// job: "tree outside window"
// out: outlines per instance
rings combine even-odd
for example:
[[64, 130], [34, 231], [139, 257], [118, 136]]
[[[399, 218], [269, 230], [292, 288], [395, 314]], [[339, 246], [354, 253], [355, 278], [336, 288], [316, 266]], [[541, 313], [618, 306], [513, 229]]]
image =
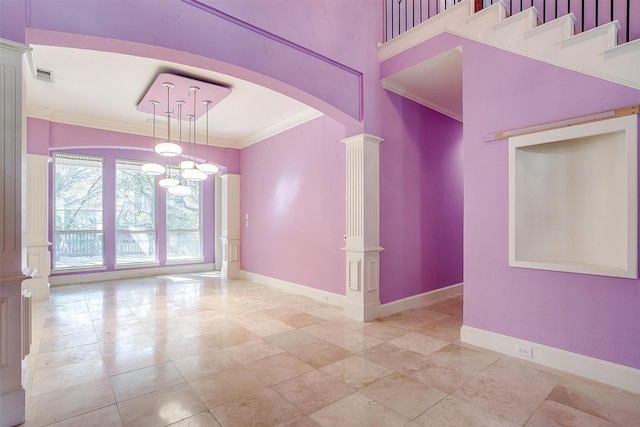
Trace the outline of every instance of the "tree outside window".
[[116, 264], [146, 263], [157, 262], [156, 237], [155, 198], [155, 181], [154, 177], [141, 172], [141, 163], [119, 160], [116, 163], [116, 192], [115, 215], [116, 237]]
[[[168, 261], [201, 260], [202, 256], [201, 231], [201, 204], [200, 191], [201, 187], [200, 183], [187, 181], [186, 185], [192, 189], [191, 195], [182, 197], [172, 195], [167, 192], [166, 211], [166, 255]], [[175, 176], [179, 172], [175, 171]]]
[[54, 251], [53, 267], [58, 269], [104, 266], [103, 197], [103, 158], [62, 154], [55, 154], [54, 159]]

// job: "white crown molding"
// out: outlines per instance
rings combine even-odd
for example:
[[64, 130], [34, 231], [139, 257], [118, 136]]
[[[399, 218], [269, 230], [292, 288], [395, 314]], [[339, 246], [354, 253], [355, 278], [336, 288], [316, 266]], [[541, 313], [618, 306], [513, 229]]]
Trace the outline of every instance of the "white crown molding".
[[456, 120], [462, 122], [463, 120], [462, 115], [448, 109], [426, 99], [410, 91], [401, 85], [388, 79], [383, 79], [381, 82], [383, 88], [431, 109]]
[[28, 52], [32, 50], [30, 47], [22, 43], [17, 42], [10, 40], [2, 38], [0, 38], [0, 48], [1, 48], [14, 51], [20, 53]]
[[511, 356], [516, 356], [516, 345], [526, 346], [532, 349], [533, 357], [524, 359], [545, 366], [574, 374], [631, 391], [635, 393], [640, 393], [640, 370], [626, 366], [552, 347], [485, 330], [463, 325], [461, 329], [461, 341], [466, 343], [485, 348]]
[[234, 148], [244, 148], [266, 139], [315, 119], [324, 115], [323, 113], [314, 109], [310, 108], [288, 118], [276, 123], [237, 141]]
[[296, 283], [283, 280], [246, 271], [241, 270], [240, 275], [241, 278], [266, 285], [291, 293], [304, 296], [315, 300], [342, 308], [345, 303], [345, 296], [322, 290], [313, 288]]
[[[130, 134], [150, 137], [152, 132], [151, 126], [146, 125], [135, 125], [116, 121], [99, 119], [95, 117], [66, 113], [35, 105], [29, 104], [27, 110], [28, 117], [64, 124]], [[209, 146], [227, 148], [241, 149], [293, 128], [324, 115], [317, 110], [310, 108], [244, 138], [239, 140], [212, 136], [209, 137]], [[206, 145], [206, 135], [199, 133], [197, 144]]]

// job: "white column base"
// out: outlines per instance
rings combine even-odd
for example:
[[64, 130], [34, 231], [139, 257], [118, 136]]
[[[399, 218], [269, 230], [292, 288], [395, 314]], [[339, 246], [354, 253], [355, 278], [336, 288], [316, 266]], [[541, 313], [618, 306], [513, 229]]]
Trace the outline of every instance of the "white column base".
[[384, 249], [379, 247], [361, 250], [345, 248], [347, 268], [346, 275], [346, 299], [344, 307], [344, 315], [355, 320], [362, 321], [370, 321], [378, 317], [380, 304], [379, 297], [379, 276], [380, 252]]
[[0, 394], [0, 427], [10, 427], [24, 423], [25, 419], [25, 390], [21, 387]]
[[45, 300], [49, 299], [49, 289], [50, 285], [48, 281], [50, 272], [50, 260], [49, 243], [37, 245], [27, 245], [27, 264], [29, 269], [33, 272], [33, 276], [23, 282], [22, 286], [23, 290], [27, 289], [31, 291], [34, 300]]
[[378, 313], [380, 305], [379, 303], [374, 303], [364, 304], [346, 299], [344, 306], [343, 311], [344, 316], [357, 321], [362, 322], [366, 322], [374, 320], [378, 317]]
[[240, 239], [232, 239], [221, 237], [223, 257], [222, 261], [221, 274], [223, 278], [234, 279], [240, 277]]

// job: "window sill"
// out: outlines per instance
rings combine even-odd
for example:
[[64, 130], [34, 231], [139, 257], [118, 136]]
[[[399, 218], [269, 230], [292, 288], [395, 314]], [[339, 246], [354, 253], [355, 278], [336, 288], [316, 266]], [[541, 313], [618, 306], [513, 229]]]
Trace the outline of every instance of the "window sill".
[[166, 261], [166, 265], [173, 265], [194, 264], [200, 264], [204, 263], [204, 259], [200, 258], [201, 259], [184, 259], [168, 260]]
[[107, 267], [103, 265], [101, 266], [94, 266], [80, 267], [58, 268], [54, 268], [51, 270], [51, 274], [54, 275], [58, 274], [77, 273], [94, 272], [92, 271], [99, 272], [106, 271]]
[[141, 268], [152, 267], [156, 267], [160, 266], [160, 262], [154, 261], [156, 262], [141, 262], [123, 263], [114, 265], [114, 270], [128, 269]]

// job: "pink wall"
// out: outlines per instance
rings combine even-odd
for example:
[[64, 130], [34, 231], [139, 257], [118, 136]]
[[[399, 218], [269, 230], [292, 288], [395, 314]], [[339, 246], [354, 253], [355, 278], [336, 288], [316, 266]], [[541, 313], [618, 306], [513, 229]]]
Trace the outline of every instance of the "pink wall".
[[[345, 255], [341, 249], [344, 245], [345, 217], [345, 147], [340, 141], [345, 137], [344, 127], [325, 116], [243, 149], [241, 155], [241, 268], [246, 271], [300, 284], [314, 288], [345, 295]], [[249, 214], [249, 226], [244, 226], [244, 217]]]
[[392, 93], [387, 93], [384, 99], [383, 142], [380, 147], [381, 193], [381, 246], [385, 248], [381, 255], [380, 275], [381, 279], [380, 296], [381, 302], [385, 303], [462, 282], [463, 223], [462, 124], [439, 113]]
[[491, 132], [519, 128], [640, 103], [640, 91], [560, 68], [473, 42], [464, 42], [464, 186], [465, 294], [464, 323], [470, 326], [535, 342], [640, 369], [640, 324], [637, 317], [640, 304], [640, 281], [578, 274], [561, 273], [508, 267], [508, 179], [507, 140], [483, 143], [483, 136]]

